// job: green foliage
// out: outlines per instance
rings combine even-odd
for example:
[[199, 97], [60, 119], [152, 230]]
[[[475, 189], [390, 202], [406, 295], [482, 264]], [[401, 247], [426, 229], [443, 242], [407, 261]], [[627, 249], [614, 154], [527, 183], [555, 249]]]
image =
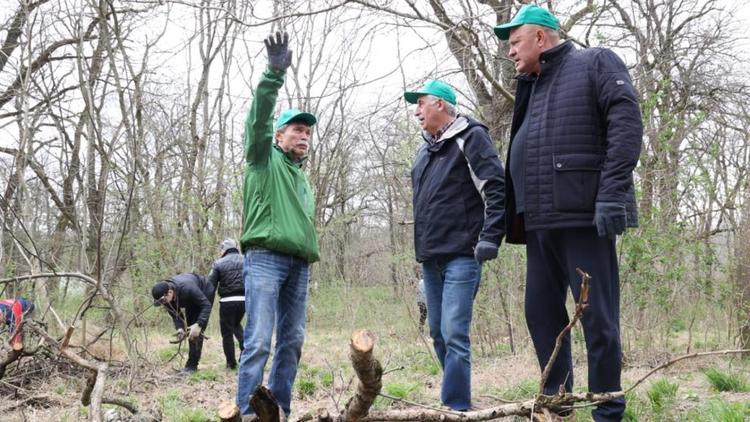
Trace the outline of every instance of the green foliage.
[[677, 391], [679, 387], [677, 384], [665, 379], [660, 379], [653, 383], [647, 392], [647, 396], [655, 413], [660, 413], [670, 406], [673, 402], [676, 396]]
[[684, 419], [691, 422], [744, 422], [750, 419], [750, 403], [731, 403], [721, 400], [715, 399], [710, 401], [705, 405], [697, 409], [690, 410]]
[[712, 387], [719, 392], [750, 392], [750, 384], [744, 376], [736, 373], [726, 373], [714, 368], [709, 368], [704, 373]]

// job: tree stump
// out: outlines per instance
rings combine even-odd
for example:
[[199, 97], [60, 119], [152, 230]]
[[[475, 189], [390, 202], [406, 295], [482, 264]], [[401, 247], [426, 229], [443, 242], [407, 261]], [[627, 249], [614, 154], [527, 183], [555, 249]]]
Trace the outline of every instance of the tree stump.
[[382, 387], [382, 367], [378, 360], [373, 357], [374, 337], [368, 330], [357, 330], [352, 335], [350, 345], [350, 358], [354, 369], [359, 380], [356, 393], [347, 404], [343, 413], [343, 419], [347, 422], [353, 422], [358, 421], [367, 415], [369, 410]]
[[218, 416], [221, 422], [241, 422], [241, 416], [239, 407], [233, 402], [225, 401], [220, 404], [218, 411]]
[[260, 422], [283, 422], [287, 420], [284, 413], [279, 407], [278, 403], [270, 390], [266, 387], [260, 384], [255, 390], [250, 400], [250, 403]]

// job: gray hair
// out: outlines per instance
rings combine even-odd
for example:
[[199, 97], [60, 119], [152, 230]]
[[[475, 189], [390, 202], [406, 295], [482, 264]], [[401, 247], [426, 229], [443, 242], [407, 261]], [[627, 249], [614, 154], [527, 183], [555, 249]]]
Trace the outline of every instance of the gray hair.
[[275, 133], [284, 132], [287, 128], [289, 125], [289, 123], [287, 123], [279, 127], [275, 130]]
[[437, 101], [439, 100], [443, 100], [445, 105], [445, 109], [447, 114], [452, 117], [456, 117], [457, 113], [456, 106], [452, 104], [444, 99], [433, 95], [426, 95], [427, 99], [433, 104]]
[[553, 29], [548, 27], [544, 27], [544, 30], [548, 37], [552, 38], [551, 39], [556, 41], [561, 39], [561, 35], [559, 30]]

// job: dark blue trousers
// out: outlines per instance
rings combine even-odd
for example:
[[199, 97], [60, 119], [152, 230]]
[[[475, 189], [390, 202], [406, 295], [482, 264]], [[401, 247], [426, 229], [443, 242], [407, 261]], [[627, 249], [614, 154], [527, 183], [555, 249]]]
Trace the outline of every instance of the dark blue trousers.
[[[588, 386], [590, 392], [612, 392], [621, 390], [621, 350], [619, 320], [619, 279], [615, 240], [598, 236], [595, 227], [531, 231], [527, 232], [527, 280], [525, 296], [525, 311], [527, 324], [541, 368], [545, 367], [553, 351], [556, 337], [569, 322], [569, 316], [565, 303], [569, 287], [577, 303], [580, 294], [581, 280], [575, 269], [579, 267], [591, 276], [588, 305], [581, 320], [587, 348], [588, 372]], [[556, 394], [562, 384], [569, 393], [573, 388], [573, 372], [570, 339], [567, 335], [544, 388], [544, 394]], [[600, 404], [592, 413], [595, 421], [621, 421], [625, 406], [624, 398]]]

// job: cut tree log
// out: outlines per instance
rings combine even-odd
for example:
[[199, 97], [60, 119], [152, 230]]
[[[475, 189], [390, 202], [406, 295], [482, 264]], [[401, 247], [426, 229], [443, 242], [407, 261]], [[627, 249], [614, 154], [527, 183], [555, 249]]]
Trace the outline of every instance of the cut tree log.
[[357, 330], [352, 334], [350, 344], [350, 358], [359, 381], [356, 393], [346, 405], [343, 414], [343, 420], [347, 422], [353, 422], [361, 420], [368, 412], [380, 391], [382, 387], [382, 376], [383, 372], [381, 364], [373, 357], [374, 337], [372, 333], [366, 330]]
[[218, 416], [221, 422], [241, 422], [241, 416], [239, 407], [233, 402], [229, 401], [225, 401], [220, 404], [218, 411]]
[[286, 418], [284, 413], [279, 406], [278, 403], [270, 390], [266, 387], [260, 384], [255, 390], [250, 399], [250, 403], [260, 422], [285, 422]]

